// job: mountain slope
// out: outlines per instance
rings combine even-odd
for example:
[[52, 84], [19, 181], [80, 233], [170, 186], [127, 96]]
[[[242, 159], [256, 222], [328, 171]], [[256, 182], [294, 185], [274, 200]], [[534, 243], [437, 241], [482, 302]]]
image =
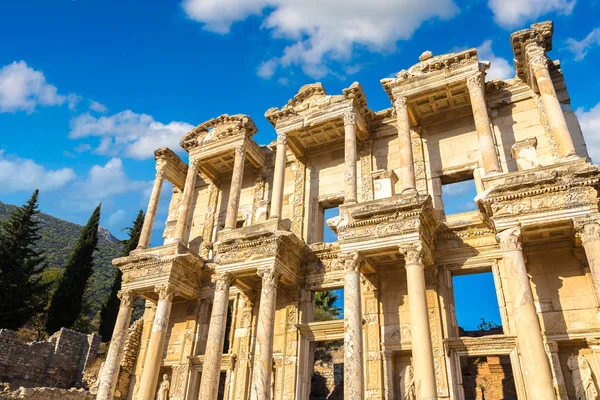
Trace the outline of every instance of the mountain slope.
[[[111, 234], [107, 229], [99, 227], [98, 249], [94, 254], [94, 272], [89, 282], [90, 287], [86, 297], [90, 307], [90, 314], [95, 315], [103, 303], [110, 288], [116, 270], [111, 263], [112, 259], [121, 256], [123, 252], [123, 246], [120, 241]], [[82, 226], [52, 216], [41, 212], [38, 216], [41, 222], [40, 239], [37, 249], [43, 252], [50, 267], [64, 268], [70, 254], [76, 245]], [[15, 206], [0, 202], [0, 220], [4, 220]]]

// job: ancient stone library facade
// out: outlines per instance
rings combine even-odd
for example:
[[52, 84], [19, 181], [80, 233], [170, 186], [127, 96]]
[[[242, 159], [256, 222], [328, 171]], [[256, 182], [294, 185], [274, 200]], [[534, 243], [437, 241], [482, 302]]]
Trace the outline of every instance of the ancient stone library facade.
[[[139, 246], [130, 256], [113, 260], [123, 273], [120, 312], [98, 385], [97, 399], [110, 400], [117, 383], [134, 297], [147, 299], [139, 350], [129, 388], [129, 399], [307, 400], [310, 396], [316, 342], [343, 339], [343, 391], [345, 399], [510, 399], [598, 399], [600, 371], [600, 216], [599, 210], [600, 168], [590, 162], [579, 125], [573, 111], [559, 62], [551, 59], [553, 23], [544, 21], [510, 35], [516, 69], [515, 79], [484, 81], [489, 63], [478, 58], [476, 49], [438, 56], [425, 51], [416, 64], [381, 82], [391, 107], [377, 111], [370, 109], [361, 86], [356, 82], [338, 94], [327, 94], [320, 83], [306, 85], [282, 107], [268, 109], [264, 115], [277, 132], [277, 140], [265, 147], [252, 140], [258, 129], [247, 115], [222, 115], [199, 125], [180, 140], [188, 155], [184, 161], [167, 147], [156, 150], [156, 177]], [[457, 323], [452, 277], [491, 271], [502, 324], [491, 335], [467, 336]], [[444, 185], [472, 180], [477, 191], [475, 212], [446, 214], [442, 198]], [[313, 293], [343, 287], [344, 320], [314, 322]], [[173, 184], [163, 246], [148, 247], [164, 180]], [[336, 242], [323, 243], [324, 223], [337, 233]], [[339, 217], [326, 219], [327, 210], [338, 207]]]

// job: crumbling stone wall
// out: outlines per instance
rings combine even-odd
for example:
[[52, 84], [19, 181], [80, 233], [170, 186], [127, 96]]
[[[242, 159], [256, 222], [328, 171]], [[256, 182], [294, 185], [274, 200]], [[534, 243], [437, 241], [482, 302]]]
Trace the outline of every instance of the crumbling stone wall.
[[333, 345], [330, 350], [320, 351], [315, 351], [315, 361], [311, 385], [310, 400], [343, 400], [343, 365], [344, 361], [343, 348], [343, 342], [340, 344], [332, 341]]
[[14, 387], [25, 387], [46, 386], [60, 388], [68, 388], [76, 386], [86, 386], [82, 381], [84, 369], [92, 363], [96, 356], [101, 338], [97, 335], [89, 335], [64, 328], [44, 341], [24, 343], [17, 339], [15, 331], [0, 329], [0, 381], [8, 382]]
[[485, 356], [481, 357], [472, 357], [461, 359], [463, 379], [463, 387], [466, 400], [516, 400], [517, 396], [513, 374], [509, 356]]
[[128, 331], [128, 335], [125, 344], [123, 356], [120, 367], [118, 380], [115, 393], [114, 398], [119, 400], [123, 400], [127, 399], [131, 378], [134, 372], [135, 364], [139, 351], [143, 326], [143, 318], [140, 318], [131, 325]]
[[69, 389], [49, 388], [45, 387], [41, 388], [26, 388], [22, 387], [15, 391], [6, 391], [0, 392], [0, 400], [11, 399], [42, 400], [94, 400], [95, 397], [83, 389]]

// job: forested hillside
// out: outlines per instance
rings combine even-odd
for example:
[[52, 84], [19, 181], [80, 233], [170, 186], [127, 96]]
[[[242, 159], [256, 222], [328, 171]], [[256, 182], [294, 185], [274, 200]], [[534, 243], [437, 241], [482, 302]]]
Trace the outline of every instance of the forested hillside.
[[[112, 259], [123, 255], [123, 244], [105, 228], [99, 227], [98, 248], [94, 256], [94, 271], [90, 281], [90, 286], [86, 298], [90, 307], [90, 314], [94, 316], [100, 308], [110, 289], [116, 269], [111, 264]], [[40, 213], [41, 227], [40, 233], [41, 239], [38, 245], [38, 249], [44, 252], [49, 266], [64, 268], [70, 254], [75, 246], [83, 226], [59, 219], [44, 213]], [[0, 220], [5, 219], [14, 206], [0, 202]]]

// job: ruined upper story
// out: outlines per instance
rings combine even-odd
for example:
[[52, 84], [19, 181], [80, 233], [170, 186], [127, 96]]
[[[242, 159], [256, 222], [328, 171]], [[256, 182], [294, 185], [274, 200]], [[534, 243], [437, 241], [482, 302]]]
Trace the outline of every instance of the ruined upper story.
[[[391, 107], [377, 111], [369, 109], [363, 89], [355, 82], [339, 94], [329, 95], [320, 83], [304, 85], [283, 107], [267, 109], [265, 116], [286, 146], [281, 218], [283, 224], [309, 245], [322, 241], [325, 210], [344, 203], [345, 126], [351, 113], [357, 141], [357, 199], [359, 203], [393, 196], [402, 192], [402, 160], [397, 113], [400, 107], [407, 107], [417, 193], [431, 196], [434, 207], [444, 219], [443, 185], [472, 179], [479, 194], [489, 188], [494, 179], [528, 169], [537, 169], [564, 162], [565, 158], [554, 131], [556, 115], [545, 100], [549, 94], [538, 84], [540, 67], [549, 74], [559, 108], [578, 157], [587, 158], [587, 150], [577, 119], [573, 111], [559, 62], [546, 56], [552, 47], [552, 22], [543, 22], [512, 34], [511, 41], [515, 59], [516, 75], [513, 79], [484, 81], [490, 62], [480, 59], [476, 49], [441, 55], [424, 52], [416, 64], [380, 81], [391, 102]], [[200, 178], [196, 182], [186, 234], [190, 249], [200, 253], [217, 239], [217, 232], [225, 226], [236, 154], [242, 150], [245, 156], [235, 228], [251, 226], [268, 220], [272, 207], [277, 140], [266, 146], [259, 146], [252, 138], [257, 129], [250, 116], [225, 114], [199, 125], [181, 139], [181, 146], [189, 153], [190, 163], [197, 163]], [[183, 190], [185, 170], [180, 164], [157, 153], [157, 160], [175, 165], [176, 176], [164, 237], [167, 243], [173, 239]], [[488, 126], [493, 137], [493, 150], [499, 170], [491, 172], [484, 167], [481, 143], [482, 121], [476, 117], [487, 114]], [[479, 89], [485, 106], [473, 104]]]

